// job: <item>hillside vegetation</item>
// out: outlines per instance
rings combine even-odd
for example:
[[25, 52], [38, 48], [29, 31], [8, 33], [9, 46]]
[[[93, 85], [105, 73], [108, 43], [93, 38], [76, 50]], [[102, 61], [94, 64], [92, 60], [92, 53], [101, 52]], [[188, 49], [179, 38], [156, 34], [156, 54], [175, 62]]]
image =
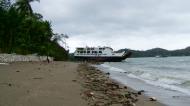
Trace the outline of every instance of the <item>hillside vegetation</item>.
[[66, 60], [68, 56], [68, 52], [62, 47], [58, 44], [58, 41], [61, 40], [61, 37], [53, 37], [54, 35], [53, 30], [52, 30], [50, 21], [44, 20], [42, 15], [38, 13], [34, 13], [30, 4], [30, 2], [36, 1], [40, 1], [38, 0], [14, 0], [14, 3], [10, 2], [10, 0], [0, 0], [0, 53], [7, 53], [28, 54], [34, 54], [51, 56], [55, 58], [57, 60]]
[[156, 48], [144, 51], [135, 50], [127, 49], [121, 49], [118, 51], [130, 51], [132, 52], [132, 56], [130, 57], [152, 57], [159, 56], [163, 57], [172, 56], [190, 56], [190, 47], [188, 47], [184, 49], [174, 50], [170, 50], [172, 51], [160, 48]]

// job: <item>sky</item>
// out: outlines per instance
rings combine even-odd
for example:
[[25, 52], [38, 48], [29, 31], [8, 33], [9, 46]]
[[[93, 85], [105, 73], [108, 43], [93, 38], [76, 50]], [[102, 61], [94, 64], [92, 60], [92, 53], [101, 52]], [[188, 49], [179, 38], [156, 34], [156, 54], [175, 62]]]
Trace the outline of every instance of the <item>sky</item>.
[[185, 47], [190, 46], [190, 0], [40, 0], [40, 3], [36, 2], [33, 2], [32, 5], [34, 11], [40, 13], [44, 16], [44, 19], [51, 21], [54, 33], [63, 33], [68, 35], [69, 37], [67, 41], [70, 51], [73, 52], [76, 47], [95, 46], [107, 46], [111, 47], [116, 50], [123, 48], [128, 48], [138, 50], [145, 50], [153, 48], [159, 47], [170, 50], [185, 48]]

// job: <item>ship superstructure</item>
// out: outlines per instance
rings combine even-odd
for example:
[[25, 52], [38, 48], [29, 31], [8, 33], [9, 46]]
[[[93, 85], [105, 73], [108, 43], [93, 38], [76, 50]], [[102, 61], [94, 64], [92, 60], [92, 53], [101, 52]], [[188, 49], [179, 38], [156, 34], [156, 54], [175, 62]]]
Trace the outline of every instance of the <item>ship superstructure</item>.
[[112, 62], [110, 61], [116, 62], [121, 61], [125, 59], [131, 55], [131, 54], [129, 51], [128, 53], [124, 51], [125, 52], [118, 53], [114, 52], [112, 48], [108, 47], [80, 47], [75, 49], [77, 50], [74, 53], [74, 57], [78, 60], [85, 60], [89, 61], [93, 60], [98, 61], [103, 61], [106, 62], [104, 61]]

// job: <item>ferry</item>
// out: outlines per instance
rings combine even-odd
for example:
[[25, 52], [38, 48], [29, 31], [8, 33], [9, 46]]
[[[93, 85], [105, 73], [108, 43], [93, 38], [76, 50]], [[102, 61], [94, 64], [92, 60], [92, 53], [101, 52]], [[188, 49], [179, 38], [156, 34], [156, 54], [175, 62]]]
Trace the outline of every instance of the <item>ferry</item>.
[[119, 52], [114, 52], [112, 48], [110, 47], [80, 47], [76, 48], [76, 49], [74, 53], [74, 57], [76, 60], [83, 61], [91, 61], [106, 62], [120, 62], [131, 56], [131, 52], [125, 52], [127, 51]]

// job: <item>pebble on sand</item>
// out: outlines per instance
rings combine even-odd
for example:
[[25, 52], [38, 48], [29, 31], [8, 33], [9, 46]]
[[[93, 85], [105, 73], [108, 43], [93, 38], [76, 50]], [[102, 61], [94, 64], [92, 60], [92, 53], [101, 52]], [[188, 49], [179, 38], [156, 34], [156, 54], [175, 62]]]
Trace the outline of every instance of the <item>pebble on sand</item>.
[[138, 94], [139, 95], [140, 95], [144, 92], [146, 91], [143, 90], [141, 90], [137, 92]]
[[124, 86], [124, 89], [127, 89], [127, 86]]
[[150, 99], [149, 97], [150, 101], [157, 101], [156, 97], [150, 97]]

